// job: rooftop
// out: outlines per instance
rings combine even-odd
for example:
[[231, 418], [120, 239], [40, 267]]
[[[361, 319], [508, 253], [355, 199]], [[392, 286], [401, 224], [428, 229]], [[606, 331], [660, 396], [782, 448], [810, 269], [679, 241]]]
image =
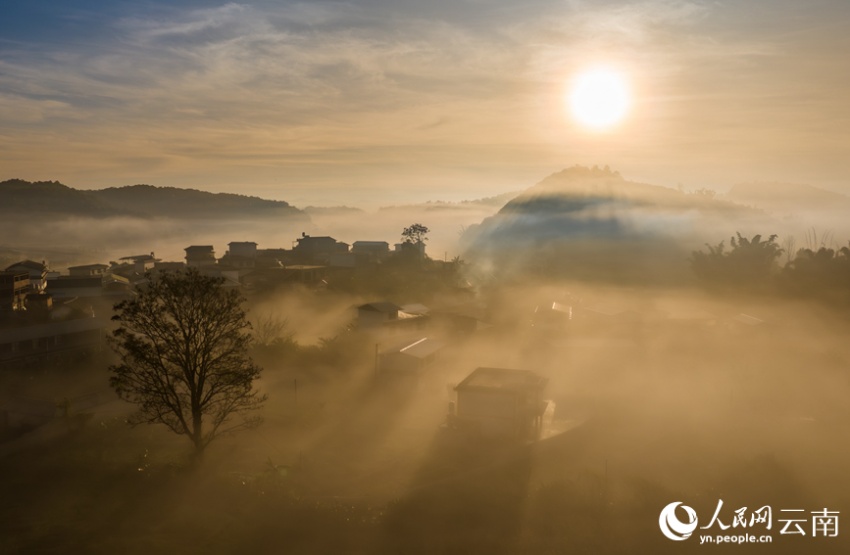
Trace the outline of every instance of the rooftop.
[[479, 367], [456, 386], [455, 390], [468, 389], [483, 389], [501, 391], [540, 390], [549, 380], [527, 370], [485, 367]]
[[411, 342], [408, 341], [384, 352], [383, 354], [394, 353], [400, 353], [417, 358], [425, 358], [437, 352], [444, 347], [443, 343], [434, 339], [425, 337]]
[[42, 271], [47, 269], [47, 266], [43, 263], [27, 259], [13, 264], [6, 268], [7, 271], [13, 268], [20, 267]]

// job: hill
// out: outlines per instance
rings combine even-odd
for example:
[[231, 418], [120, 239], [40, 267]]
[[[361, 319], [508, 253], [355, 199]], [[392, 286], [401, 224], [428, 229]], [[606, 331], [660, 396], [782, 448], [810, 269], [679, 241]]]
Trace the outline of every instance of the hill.
[[703, 194], [691, 194], [665, 187], [626, 180], [615, 170], [576, 166], [551, 175], [506, 203], [498, 213], [468, 230], [463, 237], [467, 258], [487, 261], [500, 271], [523, 270], [553, 277], [560, 275], [592, 279], [637, 279], [660, 283], [686, 269], [685, 261], [693, 249], [698, 249], [707, 241], [715, 242], [736, 231], [749, 232], [747, 223], [763, 222], [764, 216], [760, 211]]
[[3, 199], [0, 209], [0, 214], [10, 216], [25, 213], [29, 215], [46, 214], [56, 217], [92, 217], [133, 216], [141, 218], [167, 218], [188, 219], [221, 218], [235, 219], [283, 217], [308, 220], [307, 214], [285, 202], [227, 193], [213, 193], [191, 189], [137, 185], [88, 191], [74, 189], [55, 181], [43, 182], [30, 182], [18, 179], [0, 182], [0, 195]]
[[48, 181], [30, 182], [18, 179], [12, 179], [0, 182], [0, 197], [2, 201], [0, 205], [0, 214], [7, 216], [12, 216], [24, 214], [62, 214], [93, 217], [102, 217], [129, 214], [125, 211], [118, 209], [90, 192], [77, 190], [62, 184], [57, 181]]

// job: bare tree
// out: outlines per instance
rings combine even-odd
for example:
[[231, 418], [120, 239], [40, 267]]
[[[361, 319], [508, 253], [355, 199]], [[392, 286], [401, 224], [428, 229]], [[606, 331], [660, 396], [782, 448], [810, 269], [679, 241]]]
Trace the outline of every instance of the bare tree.
[[288, 330], [288, 320], [275, 314], [270, 313], [265, 316], [259, 315], [255, 317], [253, 324], [253, 333], [256, 344], [263, 346], [271, 346], [280, 343], [285, 343], [293, 341], [294, 333]]
[[261, 421], [255, 413], [266, 399], [254, 389], [253, 383], [260, 375], [261, 369], [253, 363], [247, 353], [252, 340], [251, 327], [242, 308], [243, 299], [236, 291], [223, 289], [221, 279], [204, 276], [193, 268], [183, 272], [166, 272], [158, 277], [149, 276], [149, 285], [135, 298], [117, 303], [113, 320], [120, 324], [113, 333], [112, 346], [121, 357], [121, 363], [110, 367], [112, 374], [110, 383], [120, 398], [138, 405], [138, 411], [130, 419], [130, 424], [161, 423], [177, 434], [187, 436], [193, 443], [196, 454], [200, 455], [212, 440], [224, 433], [256, 426]]

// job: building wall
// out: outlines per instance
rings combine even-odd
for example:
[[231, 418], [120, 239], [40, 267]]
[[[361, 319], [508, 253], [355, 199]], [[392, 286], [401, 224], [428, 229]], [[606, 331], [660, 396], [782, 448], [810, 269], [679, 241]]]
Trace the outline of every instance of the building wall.
[[187, 256], [186, 261], [187, 267], [193, 267], [198, 268], [202, 267], [215, 266], [217, 262], [214, 255], [203, 255], [199, 256], [196, 255], [192, 256]]
[[85, 277], [98, 275], [102, 275], [106, 272], [104, 268], [68, 268], [69, 275], [73, 277]]
[[459, 390], [457, 401], [457, 418], [463, 426], [473, 428], [488, 437], [507, 436], [518, 436], [521, 432], [524, 425], [518, 412], [517, 399], [516, 395], [510, 393], [473, 390]]
[[24, 308], [26, 296], [31, 290], [30, 280], [26, 273], [5, 272], [0, 278], [0, 309], [5, 310], [20, 310]]
[[252, 258], [256, 257], [257, 253], [257, 245], [252, 243], [244, 244], [246, 243], [231, 243], [229, 246], [229, 253], [233, 256], [239, 257]]
[[379, 326], [389, 321], [390, 319], [388, 313], [376, 311], [359, 309], [358, 312], [358, 322], [360, 326], [366, 327]]

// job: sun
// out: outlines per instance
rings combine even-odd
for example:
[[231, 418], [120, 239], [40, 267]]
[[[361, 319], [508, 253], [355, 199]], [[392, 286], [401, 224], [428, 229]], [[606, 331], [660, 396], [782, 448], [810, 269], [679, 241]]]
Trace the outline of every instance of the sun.
[[605, 68], [597, 68], [581, 73], [574, 79], [569, 97], [570, 108], [574, 118], [583, 125], [594, 130], [605, 130], [621, 122], [629, 110], [630, 102], [630, 92], [625, 77], [617, 71]]

